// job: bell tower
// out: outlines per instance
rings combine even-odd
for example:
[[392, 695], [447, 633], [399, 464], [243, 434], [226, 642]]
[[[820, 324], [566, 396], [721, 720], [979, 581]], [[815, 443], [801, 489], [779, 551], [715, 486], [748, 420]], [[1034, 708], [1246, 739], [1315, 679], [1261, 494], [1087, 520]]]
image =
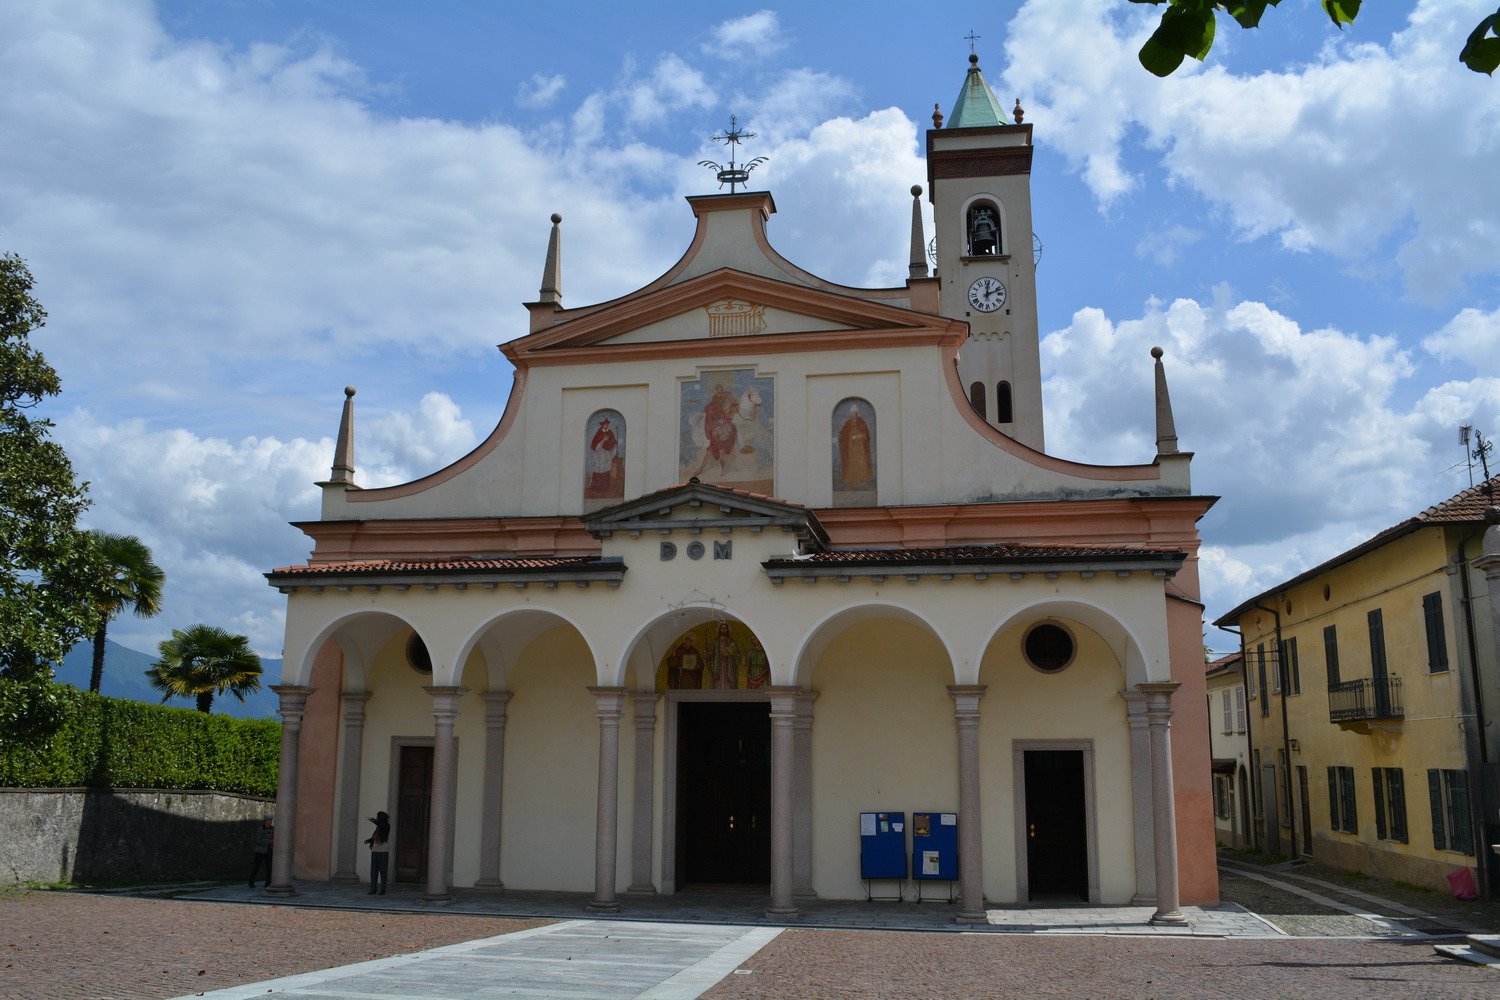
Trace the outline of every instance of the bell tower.
[[970, 336], [959, 354], [959, 373], [971, 404], [992, 426], [1038, 451], [1044, 448], [1038, 329], [1029, 178], [1032, 160], [1032, 125], [1022, 123], [1024, 113], [1017, 100], [1011, 124], [980, 70], [978, 55], [970, 54], [966, 80], [946, 124], [938, 108], [934, 107], [934, 128], [927, 132], [928, 191], [934, 210], [941, 313], [970, 323]]

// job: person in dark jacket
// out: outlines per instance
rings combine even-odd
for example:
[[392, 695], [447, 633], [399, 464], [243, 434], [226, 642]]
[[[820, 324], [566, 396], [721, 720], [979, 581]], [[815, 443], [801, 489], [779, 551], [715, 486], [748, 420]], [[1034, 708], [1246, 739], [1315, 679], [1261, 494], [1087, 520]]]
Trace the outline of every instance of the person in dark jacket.
[[375, 825], [374, 833], [364, 842], [369, 846], [371, 853], [369, 894], [385, 894], [388, 877], [390, 822], [387, 812], [381, 811], [369, 820]]
[[274, 836], [273, 821], [273, 814], [268, 813], [263, 816], [262, 824], [255, 831], [252, 869], [249, 879], [249, 886], [252, 890], [263, 863], [265, 867], [265, 881], [263, 887], [268, 887], [271, 876], [271, 862]]

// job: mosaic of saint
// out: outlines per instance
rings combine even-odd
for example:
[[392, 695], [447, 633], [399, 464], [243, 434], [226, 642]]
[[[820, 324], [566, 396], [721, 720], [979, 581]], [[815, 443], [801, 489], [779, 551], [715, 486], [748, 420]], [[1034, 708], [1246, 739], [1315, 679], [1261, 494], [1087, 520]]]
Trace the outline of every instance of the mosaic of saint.
[[680, 408], [680, 478], [684, 482], [695, 476], [703, 482], [727, 485], [766, 495], [774, 495], [774, 379], [756, 376], [753, 368], [703, 372], [697, 380], [681, 383]]
[[586, 512], [607, 506], [624, 498], [625, 447], [626, 431], [624, 418], [614, 409], [596, 411], [585, 424], [585, 456], [583, 478], [584, 508]]
[[755, 690], [765, 687], [770, 681], [769, 661], [761, 643], [747, 627], [737, 621], [705, 622], [688, 630], [673, 642], [659, 664], [656, 673], [656, 690]]
[[832, 492], [834, 506], [867, 506], [876, 504], [875, 415], [873, 407], [865, 399], [849, 398], [840, 402], [833, 410], [831, 431], [832, 463]]

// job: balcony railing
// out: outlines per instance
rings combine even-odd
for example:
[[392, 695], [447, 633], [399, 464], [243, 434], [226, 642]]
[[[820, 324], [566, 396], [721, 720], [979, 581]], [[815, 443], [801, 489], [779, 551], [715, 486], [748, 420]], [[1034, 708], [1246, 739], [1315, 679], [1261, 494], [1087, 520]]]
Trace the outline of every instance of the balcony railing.
[[1369, 720], [1392, 720], [1404, 718], [1400, 678], [1393, 676], [1382, 680], [1367, 678], [1340, 682], [1329, 687], [1329, 713], [1331, 722], [1343, 722]]

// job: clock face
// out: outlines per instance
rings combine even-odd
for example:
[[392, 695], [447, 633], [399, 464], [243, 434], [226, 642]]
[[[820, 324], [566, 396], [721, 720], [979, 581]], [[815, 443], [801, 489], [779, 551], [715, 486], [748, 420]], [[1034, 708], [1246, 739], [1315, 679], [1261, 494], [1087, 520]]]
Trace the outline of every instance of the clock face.
[[968, 302], [975, 310], [986, 313], [996, 311], [1004, 305], [1007, 297], [1006, 285], [994, 277], [985, 276], [977, 279], [970, 285], [968, 292]]

